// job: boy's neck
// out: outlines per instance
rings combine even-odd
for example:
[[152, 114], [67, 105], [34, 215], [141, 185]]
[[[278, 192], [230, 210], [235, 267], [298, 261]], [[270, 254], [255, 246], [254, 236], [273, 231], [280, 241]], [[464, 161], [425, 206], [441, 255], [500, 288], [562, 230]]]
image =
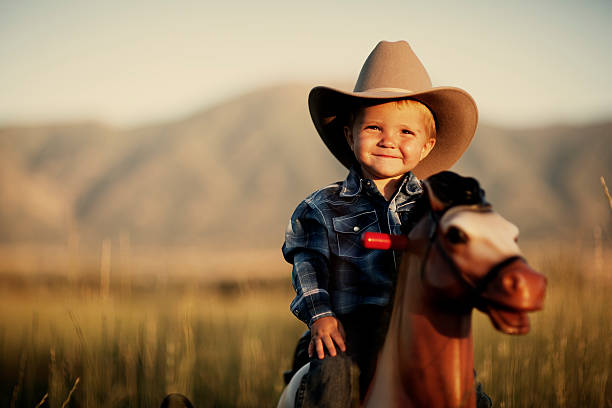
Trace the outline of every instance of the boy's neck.
[[401, 181], [403, 176], [393, 179], [371, 179], [377, 187], [382, 196], [389, 202], [397, 190], [398, 187]]

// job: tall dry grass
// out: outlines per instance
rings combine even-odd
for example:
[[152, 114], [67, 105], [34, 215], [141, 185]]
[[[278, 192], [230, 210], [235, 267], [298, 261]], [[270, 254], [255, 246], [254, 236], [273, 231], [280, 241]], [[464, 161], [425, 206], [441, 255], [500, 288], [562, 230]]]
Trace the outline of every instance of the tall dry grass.
[[2, 394], [0, 406], [35, 406], [48, 392], [48, 407], [62, 407], [76, 379], [81, 378], [72, 396], [74, 406], [102, 407], [157, 406], [168, 392], [180, 392], [190, 396], [201, 407], [257, 406], [263, 402], [275, 399], [282, 387], [281, 371], [289, 366], [293, 343], [303, 329], [290, 315], [286, 306], [290, 296], [288, 288], [274, 287], [255, 289], [222, 286], [221, 289], [158, 293], [138, 293], [129, 299], [101, 297], [98, 293], [5, 293], [0, 302], [2, 321], [0, 332], [0, 355], [2, 359]]
[[[152, 285], [128, 290], [111, 282], [101, 293], [100, 288], [66, 282], [49, 290], [45, 286], [33, 287], [2, 285], [0, 291], [0, 406], [15, 407], [126, 407], [155, 407], [169, 391], [185, 393], [200, 407], [254, 407], [273, 406], [283, 386], [281, 372], [289, 367], [295, 341], [304, 328], [288, 311], [291, 294], [288, 276], [281, 281], [237, 284], [228, 282], [207, 286], [189, 285]], [[612, 303], [606, 294], [612, 289], [612, 273], [609, 253], [603, 252], [602, 269], [593, 267], [593, 248], [575, 248], [571, 250], [556, 248], [532, 257], [532, 266], [549, 276], [549, 286], [545, 310], [533, 315], [531, 334], [519, 337], [505, 336], [494, 330], [485, 316], [475, 313], [475, 362], [479, 380], [498, 407], [612, 407], [612, 369]]]
[[612, 288], [612, 268], [608, 265], [602, 272], [592, 269], [592, 255], [574, 251], [560, 250], [542, 257], [535, 266], [547, 275], [549, 280], [545, 310], [531, 315], [532, 331], [525, 336], [504, 336], [494, 331], [486, 317], [480, 314], [476, 315], [474, 331], [475, 343], [475, 360], [479, 377], [487, 391], [500, 407], [612, 407], [612, 401], [612, 320], [612, 302], [607, 294]]

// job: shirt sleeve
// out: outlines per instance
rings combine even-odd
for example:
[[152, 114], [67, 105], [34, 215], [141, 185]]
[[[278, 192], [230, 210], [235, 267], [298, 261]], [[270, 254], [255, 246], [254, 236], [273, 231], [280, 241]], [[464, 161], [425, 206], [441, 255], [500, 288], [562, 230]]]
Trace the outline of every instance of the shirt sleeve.
[[285, 236], [285, 242], [282, 249], [285, 260], [293, 264], [292, 281], [296, 296], [291, 303], [290, 308], [293, 314], [309, 326], [317, 319], [327, 316], [334, 316], [331, 307], [328, 290], [329, 274], [329, 247], [327, 231], [324, 218], [319, 209], [304, 201], [296, 209], [287, 228]]

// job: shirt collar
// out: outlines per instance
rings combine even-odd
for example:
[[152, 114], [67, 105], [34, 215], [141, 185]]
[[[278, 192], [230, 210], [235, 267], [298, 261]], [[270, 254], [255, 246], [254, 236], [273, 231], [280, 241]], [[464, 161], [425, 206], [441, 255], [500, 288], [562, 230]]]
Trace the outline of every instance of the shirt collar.
[[[363, 185], [370, 180], [362, 178], [360, 171], [357, 166], [352, 166], [346, 179], [342, 183], [342, 187], [340, 193], [340, 197], [353, 197], [361, 193]], [[423, 190], [421, 183], [418, 179], [412, 172], [408, 172], [403, 177], [396, 197], [403, 195], [407, 196], [406, 199], [408, 199], [415, 195], [419, 195], [422, 194]]]
[[362, 184], [362, 178], [359, 170], [356, 166], [352, 166], [349, 171], [347, 178], [343, 181], [342, 186], [340, 193], [340, 197], [351, 197], [355, 196], [361, 192]]

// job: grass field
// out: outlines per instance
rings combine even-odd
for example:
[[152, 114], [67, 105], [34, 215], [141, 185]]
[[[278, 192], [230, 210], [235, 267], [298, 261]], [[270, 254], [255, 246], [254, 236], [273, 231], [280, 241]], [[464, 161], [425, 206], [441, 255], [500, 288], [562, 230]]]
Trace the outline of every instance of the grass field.
[[[168, 392], [180, 392], [189, 396], [198, 407], [273, 407], [283, 387], [282, 371], [288, 368], [295, 341], [305, 328], [287, 310], [292, 296], [288, 277], [284, 279], [218, 283], [207, 285], [149, 285], [140, 289], [109, 286], [108, 291], [100, 291], [99, 286], [82, 284], [41, 285], [34, 287], [7, 283], [0, 285], [0, 406], [14, 407], [54, 407], [155, 407]], [[531, 334], [513, 338], [495, 331], [484, 315], [474, 313], [475, 363], [479, 379], [497, 407], [612, 407], [612, 302], [608, 295], [612, 288], [612, 268], [606, 263], [594, 265], [589, 254], [576, 249], [571, 251], [551, 250], [530, 260], [533, 266], [548, 276], [549, 284], [545, 310], [533, 315]]]

